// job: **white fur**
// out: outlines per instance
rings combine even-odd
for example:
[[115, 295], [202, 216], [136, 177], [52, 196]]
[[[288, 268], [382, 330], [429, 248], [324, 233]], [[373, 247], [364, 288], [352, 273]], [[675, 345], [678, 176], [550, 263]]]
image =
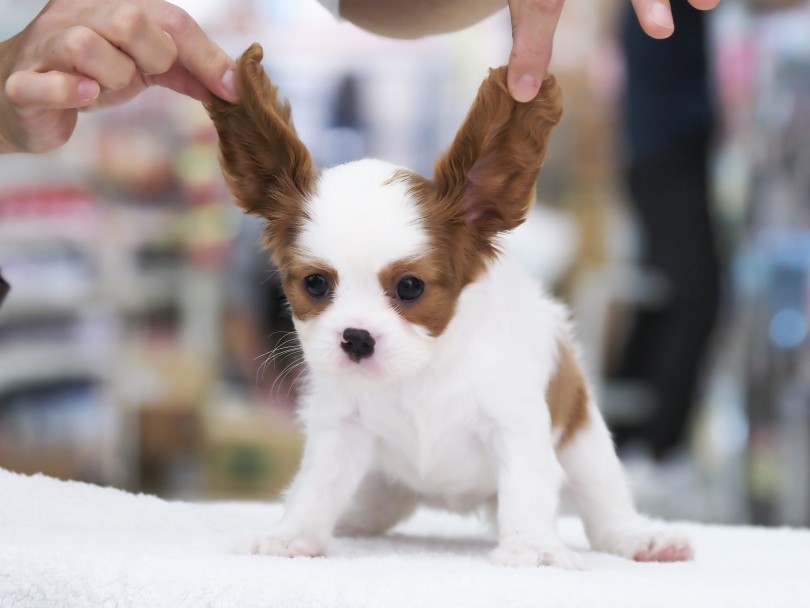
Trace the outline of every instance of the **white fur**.
[[[329, 170], [320, 178], [316, 196], [309, 202], [307, 222], [298, 243], [311, 256], [334, 267], [339, 278], [333, 301], [318, 317], [295, 322], [312, 376], [300, 409], [308, 441], [301, 468], [288, 496], [286, 515], [271, 536], [255, 546], [257, 552], [279, 555], [317, 555], [323, 553], [336, 525], [341, 533], [380, 534], [407, 515], [421, 502], [463, 513], [486, 506], [496, 513], [500, 542], [491, 559], [506, 565], [553, 565], [578, 569], [579, 556], [562, 545], [554, 528], [559, 493], [565, 477], [582, 513], [593, 547], [633, 558], [662, 559], [691, 552], [685, 539], [653, 530], [648, 521], [636, 513], [607, 430], [595, 405], [590, 404], [590, 423], [557, 453], [544, 394], [556, 368], [559, 344], [571, 342], [565, 308], [545, 294], [515, 262], [504, 255], [490, 265], [485, 273], [462, 291], [455, 314], [445, 331], [434, 339], [425, 328], [411, 325], [396, 312], [378, 284], [377, 273], [388, 264], [423, 252], [430, 244], [416, 206], [401, 183], [383, 184], [397, 168], [377, 161], [361, 161]], [[373, 357], [351, 362], [340, 346], [342, 331], [349, 326], [367, 329], [377, 341]]]

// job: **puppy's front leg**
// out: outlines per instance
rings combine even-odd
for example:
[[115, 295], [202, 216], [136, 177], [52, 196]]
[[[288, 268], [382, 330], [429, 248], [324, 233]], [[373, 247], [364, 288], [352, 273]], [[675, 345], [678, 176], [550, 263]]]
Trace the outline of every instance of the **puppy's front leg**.
[[495, 436], [495, 449], [499, 459], [498, 476], [498, 513], [499, 545], [490, 556], [494, 563], [511, 566], [553, 566], [569, 569], [582, 569], [582, 564], [578, 555], [564, 546], [556, 531], [556, 520], [562, 472], [553, 449], [550, 420], [547, 411], [536, 411], [498, 429]]
[[300, 470], [288, 493], [284, 516], [271, 535], [254, 545], [253, 552], [261, 554], [294, 557], [323, 555], [336, 523], [369, 467], [374, 439], [354, 421], [347, 420], [335, 424], [311, 426], [307, 430], [307, 441]]

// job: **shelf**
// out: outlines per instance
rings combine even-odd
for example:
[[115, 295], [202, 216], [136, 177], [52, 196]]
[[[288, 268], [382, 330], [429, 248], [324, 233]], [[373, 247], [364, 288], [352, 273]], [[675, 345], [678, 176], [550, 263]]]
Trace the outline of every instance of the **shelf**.
[[59, 380], [80, 380], [89, 378], [102, 380], [107, 374], [110, 358], [104, 348], [88, 352], [85, 346], [70, 340], [56, 344], [8, 344], [0, 347], [0, 392], [20, 387]]

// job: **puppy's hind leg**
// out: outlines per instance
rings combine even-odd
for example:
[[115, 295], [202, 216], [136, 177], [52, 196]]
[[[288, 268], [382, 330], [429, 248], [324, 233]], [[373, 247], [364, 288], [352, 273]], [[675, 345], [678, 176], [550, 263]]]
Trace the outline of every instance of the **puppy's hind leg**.
[[679, 561], [691, 559], [694, 553], [687, 537], [677, 532], [659, 528], [652, 522], [637, 512], [620, 462], [617, 456], [608, 430], [596, 406], [592, 402], [588, 407], [588, 418], [581, 427], [558, 448], [557, 455], [567, 477], [568, 489], [582, 517], [589, 540], [594, 549], [614, 554], [638, 561]]
[[374, 536], [383, 534], [398, 523], [407, 518], [413, 513], [418, 503], [417, 497], [412, 491], [397, 483], [389, 481], [381, 473], [370, 473], [362, 482], [349, 507], [339, 521], [335, 532], [337, 536]]

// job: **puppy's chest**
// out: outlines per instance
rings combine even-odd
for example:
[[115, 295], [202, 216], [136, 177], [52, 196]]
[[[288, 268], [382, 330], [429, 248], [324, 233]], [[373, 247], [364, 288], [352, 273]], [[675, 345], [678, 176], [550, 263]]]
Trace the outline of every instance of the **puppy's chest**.
[[375, 465], [389, 475], [420, 493], [446, 497], [491, 492], [495, 479], [491, 451], [489, 447], [489, 424], [480, 412], [474, 396], [464, 392], [426, 394], [404, 390], [383, 400], [365, 403], [360, 408], [361, 421], [377, 440], [377, 459]]

